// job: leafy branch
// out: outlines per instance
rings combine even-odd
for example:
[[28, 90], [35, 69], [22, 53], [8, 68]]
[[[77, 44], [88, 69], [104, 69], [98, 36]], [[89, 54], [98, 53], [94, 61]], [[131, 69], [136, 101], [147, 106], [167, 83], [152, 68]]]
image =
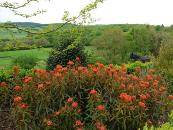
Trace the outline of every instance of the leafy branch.
[[6, 2], [8, 1], [1, 3], [0, 2], [0, 7], [6, 8], [11, 10], [15, 15], [17, 15], [27, 18], [38, 15], [39, 14], [41, 14], [47, 11], [42, 9], [43, 10], [37, 10], [37, 11], [30, 14], [28, 14], [20, 13], [18, 10], [25, 7], [31, 3], [34, 2], [38, 2], [41, 0], [28, 0], [24, 2], [25, 3], [20, 4], [16, 2]]
[[[34, 31], [28, 30], [19, 26], [16, 24], [10, 23], [6, 23], [0, 24], [0, 30], [1, 28], [10, 29], [17, 29], [17, 30], [25, 32], [31, 34], [39, 34], [37, 35], [51, 33], [56, 31], [63, 27], [67, 24], [70, 23], [80, 25], [88, 23], [94, 22], [94, 21], [91, 16], [91, 14], [90, 12], [95, 9], [96, 9], [99, 3], [103, 3], [104, 0], [95, 0], [95, 1], [85, 6], [80, 12], [78, 16], [72, 16], [71, 18], [68, 11], [65, 11], [62, 20], [65, 22], [59, 26], [51, 28], [50, 30], [49, 27], [46, 31], [42, 30], [43, 31]], [[46, 12], [44, 10], [38, 11], [32, 14], [26, 14], [18, 13], [18, 11], [17, 10], [21, 8], [26, 7], [29, 3], [34, 2], [38, 2], [41, 0], [27, 0], [24, 4], [20, 5], [18, 4], [20, 3], [11, 3], [7, 2], [0, 4], [0, 7], [2, 7], [10, 9], [16, 14], [14, 15], [19, 15], [26, 18], [38, 15], [38, 14]]]

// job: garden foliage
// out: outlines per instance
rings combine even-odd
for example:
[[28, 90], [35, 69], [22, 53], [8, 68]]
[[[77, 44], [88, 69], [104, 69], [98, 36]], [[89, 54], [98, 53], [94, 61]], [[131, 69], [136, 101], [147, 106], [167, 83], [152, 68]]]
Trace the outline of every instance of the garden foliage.
[[84, 65], [86, 65], [87, 59], [86, 60], [86, 55], [84, 51], [84, 47], [83, 40], [81, 36], [81, 32], [77, 30], [66, 30], [59, 34], [59, 40], [58, 42], [52, 50], [47, 61], [47, 69], [50, 70], [54, 69], [55, 68], [57, 64], [61, 64], [62, 66], [66, 66], [68, 61], [70, 60], [73, 61], [77, 58], [75, 57], [80, 57], [80, 63]]
[[1, 95], [0, 104], [6, 104], [10, 109], [11, 116], [18, 130], [28, 129], [47, 130], [63, 129], [74, 130], [124, 130], [136, 130], [140, 127], [142, 129], [146, 122], [149, 122], [156, 126], [160, 121], [164, 121], [165, 113], [169, 112], [173, 95], [167, 95], [167, 88], [158, 75], [155, 74], [154, 70], [149, 70], [148, 73], [141, 73], [141, 69], [137, 67], [134, 73], [127, 74], [127, 68], [123, 65], [120, 67], [114, 67], [111, 63], [108, 67], [98, 62], [96, 65], [89, 65], [85, 67], [79, 64], [81, 58], [76, 58], [75, 63], [72, 61], [67, 62], [67, 67], [63, 67], [59, 64], [51, 71], [39, 69], [33, 70], [33, 75], [25, 76], [24, 77], [18, 76], [20, 69], [16, 67], [14, 68], [13, 81], [8, 83], [4, 82], [0, 82], [0, 93]]
[[14, 59], [13, 58], [12, 64], [15, 66], [19, 66], [23, 68], [24, 69], [31, 69], [35, 67], [33, 66], [36, 66], [38, 60], [35, 56], [31, 55], [23, 55], [19, 56]]

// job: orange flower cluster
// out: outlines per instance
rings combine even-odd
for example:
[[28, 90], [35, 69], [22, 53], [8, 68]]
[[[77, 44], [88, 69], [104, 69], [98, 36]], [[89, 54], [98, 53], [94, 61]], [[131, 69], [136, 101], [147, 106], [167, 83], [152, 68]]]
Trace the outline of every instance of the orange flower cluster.
[[97, 129], [100, 130], [106, 130], [105, 126], [100, 122], [98, 120], [95, 124]]
[[50, 120], [46, 119], [44, 119], [43, 122], [46, 123], [47, 126], [49, 127], [53, 126], [54, 123]]
[[82, 124], [81, 120], [76, 120], [74, 126], [77, 130], [83, 130], [83, 122]]
[[131, 96], [126, 93], [121, 93], [120, 96], [119, 96], [122, 101], [127, 102], [125, 103], [132, 102], [135, 98], [135, 96]]
[[146, 108], [146, 106], [144, 102], [139, 102], [138, 105], [143, 108]]
[[97, 108], [98, 111], [105, 111], [105, 106], [103, 105], [98, 105]]
[[14, 103], [17, 103], [22, 101], [23, 100], [22, 97], [18, 96], [16, 97], [14, 97]]
[[5, 82], [0, 82], [0, 87], [6, 87], [7, 85], [7, 83]]
[[15, 86], [14, 89], [17, 93], [18, 92], [22, 90], [22, 87], [18, 86]]
[[74, 65], [74, 62], [72, 61], [70, 61], [66, 64], [70, 65]]
[[17, 104], [17, 108], [18, 107], [22, 109], [24, 109], [28, 108], [28, 105], [25, 103], [19, 103], [21, 104]]
[[23, 98], [19, 96], [15, 96], [17, 97], [14, 97], [14, 105], [19, 108], [24, 109], [28, 108], [28, 105], [27, 104], [22, 102], [23, 100]]
[[94, 89], [93, 88], [90, 92], [91, 95], [96, 96], [97, 95], [97, 91]]
[[78, 103], [77, 102], [73, 102], [72, 105], [73, 108], [77, 108], [78, 107]]
[[28, 82], [32, 81], [32, 77], [28, 76], [25, 76], [24, 79], [24, 83], [28, 83]]
[[168, 98], [169, 100], [173, 100], [173, 95], [169, 95]]
[[40, 89], [44, 89], [44, 85], [42, 84], [38, 84], [37, 88]]

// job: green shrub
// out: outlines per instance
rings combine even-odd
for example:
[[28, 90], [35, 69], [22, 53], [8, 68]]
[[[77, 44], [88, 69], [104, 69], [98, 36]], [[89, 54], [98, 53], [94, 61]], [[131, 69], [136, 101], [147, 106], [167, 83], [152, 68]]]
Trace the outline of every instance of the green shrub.
[[149, 69], [153, 68], [153, 63], [151, 62], [143, 63], [139, 61], [135, 61], [137, 62], [125, 64], [125, 66], [127, 69], [127, 73], [133, 73], [134, 72], [136, 68], [140, 67], [140, 70], [141, 68], [144, 73], [148, 71]]
[[4, 81], [8, 81], [11, 77], [12, 75], [11, 74], [11, 70], [7, 70], [1, 69], [0, 72], [0, 82]]
[[169, 88], [169, 92], [172, 93], [173, 91], [173, 38], [168, 38], [167, 40], [163, 41], [162, 45], [161, 45], [158, 57], [155, 59], [154, 60], [154, 65], [162, 75], [167, 83]]
[[35, 57], [31, 55], [23, 55], [19, 56], [14, 59], [13, 58], [12, 65], [16, 66], [20, 66], [22, 68], [26, 69], [30, 69], [34, 68], [34, 67], [37, 63], [38, 59]]
[[68, 61], [70, 60], [73, 61], [78, 57], [80, 58], [80, 62], [82, 65], [86, 65], [87, 60], [86, 59], [86, 53], [84, 51], [84, 46], [82, 42], [81, 37], [79, 33], [80, 32], [69, 31], [65, 31], [61, 33], [63, 34], [59, 34], [59, 40], [57, 44], [52, 50], [47, 61], [47, 69], [50, 70], [54, 69], [57, 64], [61, 64], [62, 66], [66, 66]]
[[[3, 81], [7, 82], [11, 82], [9, 81], [12, 80], [14, 78], [13, 75], [14, 77], [13, 72], [11, 69], [1, 69], [0, 72], [0, 82], [5, 82]], [[23, 77], [27, 75], [32, 75], [32, 70], [20, 69], [20, 71], [18, 75], [19, 77]]]

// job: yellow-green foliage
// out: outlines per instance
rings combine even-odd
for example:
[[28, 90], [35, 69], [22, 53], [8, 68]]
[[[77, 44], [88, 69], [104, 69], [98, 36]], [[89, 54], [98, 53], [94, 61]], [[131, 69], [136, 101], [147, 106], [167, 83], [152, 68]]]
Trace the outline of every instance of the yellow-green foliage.
[[[145, 128], [144, 126], [143, 130], [173, 130], [173, 110], [172, 112], [169, 116], [170, 118], [170, 122], [168, 122], [164, 124], [163, 123], [160, 127], [156, 128], [152, 126], [151, 128], [148, 128], [146, 123]], [[140, 130], [140, 129], [139, 128], [139, 130]]]
[[168, 85], [170, 93], [172, 93], [173, 91], [173, 39], [171, 38], [172, 39], [168, 38], [170, 39], [163, 41], [163, 42], [160, 48], [159, 55], [157, 58], [156, 60], [155, 58], [154, 65], [160, 72], [166, 81]]
[[139, 67], [145, 72], [149, 69], [153, 67], [153, 63], [151, 62], [143, 63], [139, 61], [135, 61], [137, 62], [125, 64], [126, 69], [127, 67], [127, 72], [130, 73], [134, 72], [137, 67]]

